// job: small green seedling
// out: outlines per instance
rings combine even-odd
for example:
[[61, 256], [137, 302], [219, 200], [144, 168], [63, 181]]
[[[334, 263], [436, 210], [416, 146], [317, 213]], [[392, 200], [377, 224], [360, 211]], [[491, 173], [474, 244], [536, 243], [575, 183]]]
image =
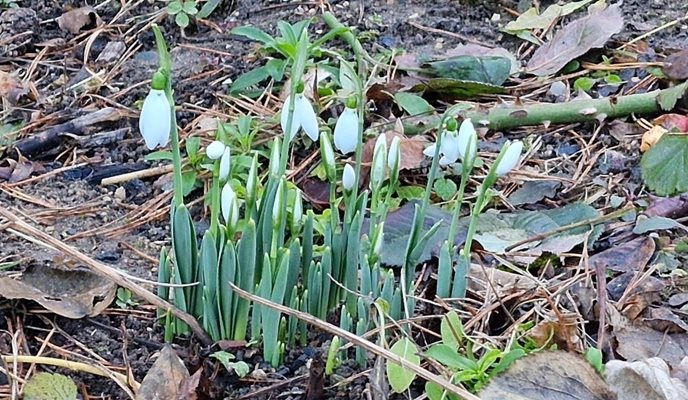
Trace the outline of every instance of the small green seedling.
[[118, 288], [116, 302], [117, 306], [123, 309], [129, 309], [134, 307], [139, 304], [133, 299], [131, 291], [125, 288]]
[[198, 10], [197, 5], [195, 0], [172, 0], [168, 5], [167, 9], [168, 15], [175, 15], [175, 23], [182, 29], [187, 27], [190, 23], [190, 18], [198, 14]]

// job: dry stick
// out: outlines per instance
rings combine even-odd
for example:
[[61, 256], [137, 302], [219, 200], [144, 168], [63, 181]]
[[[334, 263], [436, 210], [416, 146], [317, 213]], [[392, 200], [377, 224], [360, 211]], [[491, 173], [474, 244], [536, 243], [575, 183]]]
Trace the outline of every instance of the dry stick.
[[162, 309], [169, 310], [176, 317], [185, 322], [198, 337], [204, 345], [211, 345], [213, 342], [194, 317], [133, 282], [129, 279], [113, 268], [97, 261], [82, 253], [76, 249], [26, 223], [4, 207], [0, 207], [0, 215], [8, 219], [17, 230], [35, 238], [39, 239], [43, 242], [75, 260], [84, 264], [94, 272], [104, 277], [129, 290], [149, 303]]
[[129, 181], [134, 179], [145, 178], [160, 175], [173, 171], [173, 165], [164, 165], [160, 166], [138, 171], [131, 172], [114, 176], [107, 178], [101, 180], [100, 185], [103, 186], [112, 185], [120, 183]]
[[504, 253], [508, 252], [522, 245], [535, 241], [544, 239], [550, 236], [570, 230], [581, 226], [592, 225], [612, 219], [619, 217], [636, 208], [632, 204], [621, 209], [605, 215], [581, 221], [554, 229], [525, 239], [517, 242], [505, 248]]
[[294, 317], [319, 328], [341, 337], [371, 352], [405, 368], [413, 372], [417, 375], [440, 386], [444, 389], [461, 397], [467, 400], [480, 400], [480, 398], [465, 390], [453, 384], [449, 381], [426, 370], [412, 363], [388, 350], [347, 331], [307, 313], [301, 312], [260, 297], [239, 288], [230, 281], [229, 286], [235, 293], [241, 297], [252, 301], [263, 306], [266, 306], [292, 317]]

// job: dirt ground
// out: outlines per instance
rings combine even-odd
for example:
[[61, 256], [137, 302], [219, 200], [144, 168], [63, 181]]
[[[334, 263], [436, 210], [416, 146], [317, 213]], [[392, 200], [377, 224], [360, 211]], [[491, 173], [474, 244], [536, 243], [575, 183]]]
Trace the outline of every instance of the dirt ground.
[[[31, 79], [39, 99], [2, 113], [4, 123], [36, 123], [30, 132], [40, 132], [92, 107], [117, 106], [123, 115], [114, 121], [88, 128], [86, 133], [121, 131], [123, 138], [83, 148], [75, 138], [64, 138], [57, 147], [26, 156], [34, 175], [68, 166], [66, 171], [28, 183], [0, 185], [0, 207], [17, 210], [42, 230], [97, 259], [145, 279], [156, 280], [156, 260], [162, 246], [169, 246], [165, 190], [170, 188], [169, 178], [156, 176], [103, 187], [98, 179], [163, 164], [143, 161], [146, 151], [137, 129], [136, 104], [147, 93], [147, 81], [157, 66], [153, 35], [146, 25], [165, 4], [161, 2], [143, 1], [120, 14], [120, 1], [97, 2], [95, 7], [101, 19], [110, 25], [91, 42], [61, 30], [54, 20], [70, 8], [84, 5], [80, 2], [23, 0], [18, 5], [36, 12], [31, 23], [25, 18], [1, 17], [0, 39], [26, 31], [28, 23], [34, 33], [0, 44], [0, 62], [3, 70], [26, 69], [41, 50], [48, 49], [36, 66]], [[226, 1], [208, 19], [210, 23], [192, 26], [182, 35], [170, 18], [157, 17], [173, 50], [179, 123], [184, 135], [203, 135], [200, 117], [206, 112], [221, 116], [230, 111], [223, 107], [222, 97], [226, 92], [226, 82], [260, 62], [251, 58], [255, 43], [226, 34], [232, 28], [250, 23], [274, 34], [276, 21], [282, 19], [293, 22], [316, 13], [318, 2]], [[435, 1], [388, 0], [380, 1], [329, 1], [339, 20], [369, 34], [368, 49], [399, 47], [412, 52], [422, 49], [446, 50], [465, 41], [451, 35], [434, 32], [418, 26], [451, 32], [476, 41], [516, 50], [521, 42], [499, 31], [502, 25], [513, 18], [504, 8], [517, 9], [516, 1], [443, 0]], [[114, 366], [129, 365], [139, 382], [151, 366], [163, 340], [151, 307], [138, 307], [135, 312], [121, 310], [114, 305], [97, 317], [73, 320], [35, 312], [41, 308], [34, 303], [0, 300], [0, 330], [5, 332], [21, 323], [29, 353], [36, 354], [50, 328], [59, 329], [52, 343], [63, 349], [83, 354], [86, 347]], [[284, 367], [271, 371], [256, 354], [237, 354], [251, 365], [268, 370], [265, 381], [243, 380], [221, 375], [210, 392], [235, 398], [270, 383], [306, 374], [305, 355], [322, 349], [325, 338], [314, 335], [311, 348], [292, 351]], [[623, 42], [683, 16], [688, 8], [688, 0], [626, 0], [622, 6], [627, 26], [614, 40]], [[55, 265], [64, 262], [56, 253], [0, 228], [0, 262], [18, 260], [22, 267]], [[688, 47], [688, 21], [684, 21], [649, 37], [646, 42], [657, 52]], [[359, 399], [365, 380], [352, 365], [342, 367], [333, 380], [343, 380], [346, 384], [329, 389], [327, 398]], [[71, 375], [92, 398], [125, 399], [125, 395], [113, 382], [80, 374]], [[196, 343], [179, 343], [175, 347], [191, 367], [203, 359], [208, 369], [216, 368], [202, 356], [203, 349]], [[295, 380], [291, 387], [255, 398], [304, 399], [305, 379]], [[108, 78], [95, 90], [68, 89], [88, 76], [86, 66]], [[106, 63], [95, 60], [112, 40], [126, 43], [126, 54]], [[0, 353], [8, 354], [10, 338], [0, 332]], [[205, 218], [199, 207], [193, 208], [196, 222]], [[323, 30], [324, 24], [318, 21], [311, 31]], [[196, 190], [189, 198], [199, 198], [203, 190]], [[142, 215], [136, 211], [143, 205], [149, 211]], [[555, 145], [559, 138], [546, 138]]]

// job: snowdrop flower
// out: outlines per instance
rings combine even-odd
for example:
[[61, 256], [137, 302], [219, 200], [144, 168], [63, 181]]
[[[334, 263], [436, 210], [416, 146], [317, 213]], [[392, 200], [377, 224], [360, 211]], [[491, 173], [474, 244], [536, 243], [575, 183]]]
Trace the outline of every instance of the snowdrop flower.
[[382, 132], [377, 139], [374, 148], [371, 172], [371, 183], [374, 188], [379, 188], [384, 180], [387, 164], [387, 146], [386, 135]]
[[354, 151], [357, 147], [358, 135], [359, 119], [357, 110], [355, 108], [351, 108], [347, 106], [344, 111], [339, 117], [335, 126], [334, 135], [334, 146], [343, 154], [348, 154]]
[[334, 182], [336, 179], [336, 169], [334, 152], [330, 141], [329, 136], [326, 132], [322, 132], [324, 133], [320, 136], [320, 146], [322, 161], [326, 172], [327, 178], [330, 182]]
[[516, 140], [518, 141], [512, 142], [508, 141], [504, 144], [505, 152], [502, 158], [497, 166], [495, 171], [498, 176], [504, 176], [514, 168], [518, 162], [520, 158], [521, 153], [523, 149], [523, 142]]
[[229, 147], [225, 147], [220, 160], [219, 176], [220, 180], [225, 180], [229, 177], [231, 164], [231, 156]]
[[171, 122], [172, 115], [170, 103], [164, 90], [151, 88], [151, 89], [144, 101], [139, 121], [139, 129], [149, 150], [152, 150], [159, 146], [162, 147], [166, 146], [170, 138]]
[[[459, 136], [456, 130], [456, 120], [450, 119], [445, 130], [441, 134], [440, 158], [439, 162], [441, 166], [444, 166], [455, 163], [461, 155]], [[425, 156], [433, 157], [437, 146], [433, 144], [424, 150]]]
[[477, 135], [473, 125], [470, 119], [465, 119], [460, 126], [458, 136], [458, 147], [461, 159], [465, 162], [470, 162], [475, 159], [477, 152]]
[[222, 214], [226, 224], [231, 227], [234, 227], [238, 221], [239, 213], [238, 201], [235, 193], [231, 187], [232, 186], [228, 183], [224, 185], [221, 194], [221, 208]]
[[220, 159], [222, 156], [225, 150], [225, 145], [221, 141], [215, 140], [207, 146], [206, 150], [206, 154], [210, 159], [215, 160]]
[[290, 106], [291, 104], [291, 97], [287, 97], [281, 112], [281, 127], [290, 142], [294, 139], [298, 131], [302, 128], [313, 141], [317, 141], [319, 136], [319, 129], [316, 115], [311, 104], [302, 92], [295, 94], [294, 105], [294, 112], [291, 127], [291, 131], [287, 133], [287, 126]]
[[399, 136], [394, 136], [391, 143], [387, 160], [390, 170], [394, 171], [399, 169], [400, 159], [400, 140]]
[[345, 164], [343, 172], [342, 182], [344, 189], [348, 191], [352, 190], [355, 184], [355, 171], [353, 167], [349, 164]]

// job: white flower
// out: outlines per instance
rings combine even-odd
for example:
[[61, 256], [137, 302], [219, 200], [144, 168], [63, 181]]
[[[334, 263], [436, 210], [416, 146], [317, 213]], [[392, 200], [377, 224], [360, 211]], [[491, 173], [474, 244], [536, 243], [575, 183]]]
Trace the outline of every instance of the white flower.
[[235, 193], [231, 187], [232, 186], [228, 183], [223, 186], [221, 197], [221, 208], [222, 214], [226, 224], [230, 226], [235, 226], [238, 220], [239, 214], [238, 205], [238, 201]]
[[220, 180], [226, 180], [230, 174], [231, 160], [230, 147], [225, 147], [220, 160], [219, 176]]
[[353, 167], [349, 164], [345, 164], [343, 172], [342, 182], [344, 189], [348, 191], [353, 189], [353, 188], [355, 184], [355, 171]]
[[148, 149], [152, 150], [158, 146], [163, 147], [167, 145], [170, 136], [171, 122], [171, 107], [164, 90], [151, 89], [144, 101], [139, 121], [139, 128]]
[[400, 162], [400, 144], [401, 140], [400, 140], [399, 136], [394, 136], [391, 143], [389, 150], [388, 159], [387, 157], [388, 167], [393, 171], [398, 170]]
[[507, 141], [504, 146], [506, 149], [504, 155], [499, 163], [496, 168], [496, 173], [499, 177], [505, 175], [513, 169], [517, 164], [520, 158], [521, 153], [523, 148], [523, 143], [520, 141], [511, 142]]
[[335, 126], [334, 135], [334, 146], [343, 154], [348, 154], [354, 151], [357, 146], [358, 136], [359, 120], [357, 110], [353, 108], [346, 107], [344, 111], [339, 117]]
[[386, 135], [383, 133], [378, 136], [375, 144], [373, 154], [371, 173], [371, 181], [372, 187], [378, 188], [382, 183], [384, 181], [387, 164], [387, 146]]
[[206, 155], [211, 159], [216, 160], [220, 158], [223, 154], [226, 146], [221, 141], [215, 140], [207, 146], [206, 151]]
[[317, 117], [311, 104], [306, 98], [303, 93], [295, 94], [295, 100], [293, 117], [291, 127], [291, 131], [287, 134], [287, 125], [291, 98], [289, 97], [285, 100], [281, 115], [281, 126], [289, 141], [293, 140], [297, 132], [302, 128], [313, 141], [317, 141], [319, 136], [319, 129], [317, 119]]
[[477, 135], [473, 125], [470, 119], [465, 119], [460, 126], [458, 136], [458, 145], [459, 151], [462, 161], [469, 161], [474, 160], [477, 152]]

